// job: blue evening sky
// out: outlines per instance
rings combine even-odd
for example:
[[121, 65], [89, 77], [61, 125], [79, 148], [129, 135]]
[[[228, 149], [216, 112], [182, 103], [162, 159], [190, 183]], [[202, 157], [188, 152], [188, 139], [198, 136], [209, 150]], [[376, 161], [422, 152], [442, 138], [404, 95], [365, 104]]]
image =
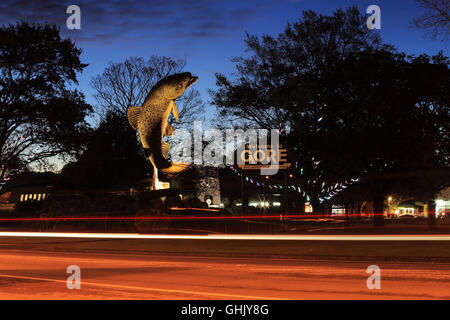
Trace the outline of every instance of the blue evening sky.
[[[364, 14], [368, 6], [374, 4], [381, 8], [381, 36], [385, 41], [394, 45], [400, 50], [410, 54], [435, 54], [442, 49], [447, 56], [449, 52], [449, 43], [425, 38], [422, 31], [411, 28], [411, 21], [425, 11], [413, 0], [372, 0], [368, 1], [342, 0], [162, 0], [136, 1], [100, 1], [76, 0], [69, 2], [54, 0], [35, 1], [31, 0], [5, 0], [0, 5], [0, 23], [13, 23], [21, 19], [28, 21], [55, 23], [60, 26], [64, 36], [70, 36], [83, 51], [82, 60], [89, 65], [79, 77], [79, 89], [85, 93], [89, 103], [94, 104], [93, 92], [88, 85], [91, 77], [101, 73], [109, 62], [120, 62], [131, 56], [146, 56], [154, 54], [187, 59], [187, 70], [200, 77], [196, 86], [207, 106], [207, 114], [210, 118], [214, 113], [214, 108], [209, 105], [210, 97], [207, 90], [215, 87], [215, 72], [228, 74], [234, 71], [230, 58], [244, 54], [244, 47], [245, 32], [257, 35], [268, 34], [275, 35], [283, 31], [287, 22], [297, 20], [301, 15], [301, 10], [310, 9], [328, 15], [338, 8], [344, 8], [356, 4]], [[80, 5], [82, 17], [80, 31], [69, 31], [64, 24], [67, 18], [66, 9], [69, 4]]]

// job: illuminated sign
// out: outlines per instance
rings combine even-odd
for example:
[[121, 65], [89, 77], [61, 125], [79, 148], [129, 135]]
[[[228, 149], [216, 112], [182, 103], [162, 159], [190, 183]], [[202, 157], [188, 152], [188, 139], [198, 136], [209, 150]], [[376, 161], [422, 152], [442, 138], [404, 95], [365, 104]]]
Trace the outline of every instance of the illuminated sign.
[[291, 164], [287, 162], [287, 149], [283, 149], [281, 145], [279, 148], [274, 148], [270, 145], [258, 146], [250, 145], [243, 149], [238, 156], [238, 165], [241, 169], [246, 170], [256, 170], [266, 168], [271, 168], [275, 167], [280, 170], [289, 168]]

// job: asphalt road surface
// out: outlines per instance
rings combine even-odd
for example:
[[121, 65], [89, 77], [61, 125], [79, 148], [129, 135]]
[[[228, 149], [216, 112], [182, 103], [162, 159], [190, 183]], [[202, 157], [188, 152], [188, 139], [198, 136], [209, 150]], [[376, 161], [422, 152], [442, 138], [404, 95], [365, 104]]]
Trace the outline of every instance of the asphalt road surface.
[[[404, 261], [370, 258], [336, 259], [332, 257], [292, 256], [277, 257], [260, 255], [237, 256], [227, 255], [180, 253], [163, 254], [153, 251], [134, 253], [130, 250], [106, 253], [105, 246], [115, 247], [118, 240], [56, 239], [0, 238], [0, 299], [7, 299], [192, 299], [237, 300], [282, 299], [450, 299], [450, 263], [424, 259]], [[368, 275], [365, 270], [371, 265], [378, 265], [381, 270], [381, 289], [368, 290], [367, 285]], [[72, 265], [79, 266], [81, 271], [81, 289], [67, 289], [67, 268]], [[336, 242], [323, 242], [319, 245], [336, 248]], [[181, 245], [184, 240], [172, 240], [171, 246]], [[155, 240], [147, 240], [150, 247]], [[139, 239], [131, 245], [137, 246]], [[309, 242], [304, 242], [301, 246], [307, 246]], [[264, 246], [272, 245], [265, 241]], [[96, 246], [103, 249], [95, 250]]]

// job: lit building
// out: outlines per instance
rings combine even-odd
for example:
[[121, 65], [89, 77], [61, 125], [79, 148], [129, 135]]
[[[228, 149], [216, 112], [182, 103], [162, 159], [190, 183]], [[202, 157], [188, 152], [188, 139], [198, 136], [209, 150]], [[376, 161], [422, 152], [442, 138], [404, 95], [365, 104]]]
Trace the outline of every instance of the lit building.
[[339, 205], [332, 205], [332, 211], [331, 216], [345, 216], [346, 212], [345, 206]]
[[403, 216], [422, 216], [424, 213], [423, 207], [424, 206], [414, 202], [408, 201], [399, 204], [396, 209], [395, 214], [400, 217]]
[[11, 193], [10, 202], [13, 203], [36, 201], [34, 202], [45, 200], [48, 195], [49, 190], [50, 186], [29, 186], [27, 187], [22, 187], [13, 189]]
[[439, 193], [435, 202], [436, 204], [435, 210], [436, 216], [450, 215], [450, 187], [448, 187], [444, 189]]

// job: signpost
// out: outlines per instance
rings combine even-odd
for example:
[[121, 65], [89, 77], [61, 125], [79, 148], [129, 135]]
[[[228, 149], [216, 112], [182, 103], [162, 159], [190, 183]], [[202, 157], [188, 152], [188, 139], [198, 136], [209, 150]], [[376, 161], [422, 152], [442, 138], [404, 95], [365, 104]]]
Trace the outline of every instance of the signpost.
[[[271, 146], [247, 146], [238, 156], [242, 163], [237, 164], [243, 171], [241, 178], [241, 187], [242, 209], [243, 214], [247, 211], [247, 205], [245, 189], [245, 171], [252, 170], [259, 170], [267, 168], [276, 168], [283, 171], [284, 178], [283, 189], [284, 198], [283, 208], [284, 216], [287, 216], [288, 210], [288, 176], [287, 169], [292, 165], [287, 162], [287, 149], [283, 149], [281, 146], [276, 149], [272, 149]], [[266, 204], [268, 199], [267, 194], [267, 177], [264, 177], [263, 182], [263, 212], [266, 213]]]

